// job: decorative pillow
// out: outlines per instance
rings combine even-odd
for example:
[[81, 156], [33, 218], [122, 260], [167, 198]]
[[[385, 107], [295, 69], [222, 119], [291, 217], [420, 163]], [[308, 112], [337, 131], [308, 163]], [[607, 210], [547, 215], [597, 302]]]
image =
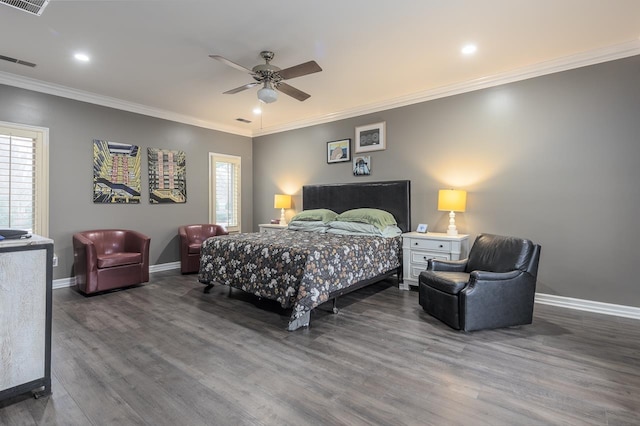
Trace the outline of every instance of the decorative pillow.
[[382, 231], [388, 226], [398, 224], [392, 214], [383, 210], [368, 208], [361, 208], [346, 211], [338, 215], [335, 219], [337, 221], [366, 223], [375, 226]]
[[309, 221], [293, 220], [288, 225], [289, 230], [298, 231], [315, 232], [324, 233], [328, 230], [328, 225], [322, 221]]
[[327, 209], [312, 209], [308, 210], [304, 210], [296, 214], [290, 221], [321, 221], [326, 223], [334, 220], [337, 215], [334, 211]]

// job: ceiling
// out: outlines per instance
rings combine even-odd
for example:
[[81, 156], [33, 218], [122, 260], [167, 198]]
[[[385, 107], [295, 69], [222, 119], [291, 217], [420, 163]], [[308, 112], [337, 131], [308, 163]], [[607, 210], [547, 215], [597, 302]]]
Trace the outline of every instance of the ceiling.
[[[0, 54], [38, 64], [33, 68], [0, 60], [0, 83], [29, 88], [244, 135], [257, 135], [382, 109], [473, 82], [489, 81], [496, 76], [521, 75], [567, 58], [607, 58], [605, 51], [622, 57], [640, 53], [640, 0], [547, 0], [525, 1], [501, 0], [318, 0], [235, 1], [163, 0], [78, 1], [52, 0], [40, 17], [0, 4]], [[258, 106], [257, 87], [229, 96], [222, 92], [254, 81], [246, 74], [208, 57], [214, 53], [249, 68], [262, 62], [259, 51], [275, 51], [274, 65], [285, 68], [314, 59], [324, 71], [286, 81], [291, 85], [312, 95], [303, 103], [281, 93], [277, 102], [263, 106], [263, 115], [256, 115], [251, 111]], [[467, 43], [477, 44], [476, 54], [465, 57], [459, 50]], [[81, 63], [72, 58], [75, 52], [84, 52], [92, 57], [89, 63]], [[249, 119], [252, 123], [238, 123], [237, 118]]]

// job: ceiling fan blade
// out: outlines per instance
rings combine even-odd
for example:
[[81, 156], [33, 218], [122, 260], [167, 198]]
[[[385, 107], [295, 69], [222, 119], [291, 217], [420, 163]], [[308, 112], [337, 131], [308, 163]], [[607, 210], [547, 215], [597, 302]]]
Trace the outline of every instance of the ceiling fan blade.
[[322, 68], [314, 61], [310, 61], [305, 63], [304, 63], [281, 70], [278, 73], [284, 80], [298, 77], [322, 71]]
[[209, 57], [217, 60], [229, 66], [239, 70], [242, 71], [247, 72], [251, 74], [254, 73], [249, 69], [243, 66], [229, 60], [221, 56], [217, 55], [209, 55]]
[[304, 101], [310, 97], [310, 95], [285, 83], [281, 82], [277, 84], [276, 89], [300, 101]]
[[223, 94], [233, 94], [249, 89], [261, 83], [258, 82], [252, 82], [236, 88], [223, 92]]

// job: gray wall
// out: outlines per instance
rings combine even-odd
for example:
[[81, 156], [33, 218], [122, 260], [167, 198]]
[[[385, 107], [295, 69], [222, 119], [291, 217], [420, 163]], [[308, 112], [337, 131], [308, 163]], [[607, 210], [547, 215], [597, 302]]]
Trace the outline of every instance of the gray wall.
[[[273, 208], [273, 194], [279, 192], [294, 193], [295, 210], [301, 210], [300, 188], [305, 184], [408, 179], [412, 180], [412, 219], [414, 228], [419, 223], [428, 223], [431, 231], [445, 232], [449, 214], [437, 211], [437, 189], [454, 187], [468, 190], [467, 212], [456, 215], [458, 229], [474, 237], [481, 232], [528, 237], [543, 246], [537, 292], [640, 307], [640, 293], [637, 275], [640, 229], [635, 219], [640, 210], [640, 56], [628, 58], [341, 121], [255, 138], [253, 142], [254, 163], [254, 227], [280, 215]], [[372, 176], [352, 177], [350, 163], [326, 164], [326, 141], [354, 137], [354, 127], [386, 120], [387, 128], [387, 150], [372, 153]]]
[[[152, 265], [179, 261], [178, 227], [183, 224], [208, 222], [208, 152], [214, 152], [242, 156], [242, 199], [243, 211], [242, 220], [245, 227], [250, 229], [253, 222], [252, 209], [252, 173], [253, 163], [251, 138], [244, 137], [99, 106], [7, 86], [0, 84], [0, 120], [50, 128], [50, 168], [49, 237], [54, 240], [56, 253], [59, 258], [59, 266], [54, 269], [54, 279], [72, 277], [73, 254], [72, 249], [72, 234], [81, 230], [103, 228], [125, 228], [138, 230], [151, 237], [150, 261]], [[93, 139], [101, 139], [139, 145], [143, 156], [141, 172], [142, 186], [141, 203], [136, 205], [116, 205], [92, 204]], [[174, 205], [150, 205], [149, 200], [146, 147], [180, 150], [185, 151], [187, 167], [187, 203]]]

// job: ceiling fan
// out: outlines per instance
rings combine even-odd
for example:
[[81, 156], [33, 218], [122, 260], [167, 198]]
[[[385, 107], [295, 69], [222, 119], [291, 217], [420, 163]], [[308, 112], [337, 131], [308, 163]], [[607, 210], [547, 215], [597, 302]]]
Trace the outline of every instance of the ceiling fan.
[[249, 73], [256, 81], [244, 85], [224, 92], [224, 94], [234, 94], [253, 87], [260, 84], [264, 85], [258, 92], [258, 96], [259, 100], [265, 103], [271, 103], [277, 100], [278, 95], [275, 89], [292, 97], [300, 101], [308, 99], [310, 95], [282, 81], [322, 71], [322, 68], [314, 61], [309, 61], [298, 65], [283, 69], [275, 66], [269, 63], [274, 58], [274, 53], [270, 51], [261, 51], [260, 56], [265, 60], [265, 64], [259, 64], [250, 69], [244, 67], [218, 55], [209, 55], [210, 57], [236, 69]]

